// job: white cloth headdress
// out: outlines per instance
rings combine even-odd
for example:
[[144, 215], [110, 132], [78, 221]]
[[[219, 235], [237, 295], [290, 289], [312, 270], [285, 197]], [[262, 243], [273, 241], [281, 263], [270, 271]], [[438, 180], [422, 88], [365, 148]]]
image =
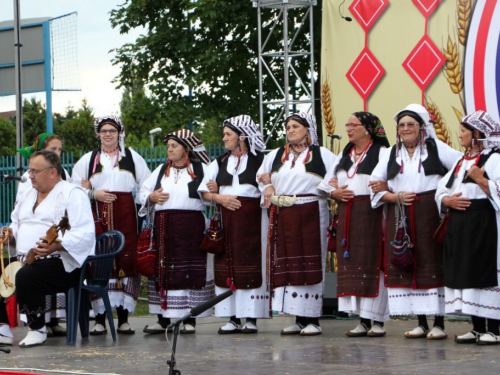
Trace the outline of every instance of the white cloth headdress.
[[485, 148], [495, 148], [500, 149], [500, 126], [487, 112], [480, 110], [475, 112], [462, 118], [461, 122], [475, 129], [484, 134], [486, 138], [482, 140]]
[[315, 146], [319, 146], [319, 144], [317, 132], [317, 126], [315, 118], [313, 115], [304, 112], [300, 112], [291, 115], [285, 119], [285, 125], [288, 121], [288, 120], [294, 116], [297, 116], [301, 118], [306, 121], [309, 125], [308, 130], [309, 128], [309, 132], [311, 139], [311, 144]]
[[258, 126], [257, 126], [249, 115], [240, 115], [224, 120], [224, 126], [228, 123], [240, 133], [244, 133], [245, 137], [248, 141], [250, 148], [250, 152], [254, 155], [256, 155], [256, 151], [262, 151], [265, 149], [265, 145], [263, 137]]
[[429, 113], [426, 108], [421, 105], [417, 104], [410, 104], [405, 108], [395, 114], [394, 119], [397, 123], [398, 120], [404, 112], [411, 112], [417, 115], [421, 119], [425, 126], [424, 131], [425, 129], [424, 139], [430, 138], [438, 139], [437, 135], [435, 131], [433, 122], [431, 121], [431, 117]]
[[183, 129], [176, 131], [169, 134], [163, 139], [166, 144], [169, 139], [174, 139], [183, 145], [186, 149], [190, 157], [198, 157], [203, 163], [208, 164], [210, 163], [210, 158], [200, 138], [196, 134], [191, 131], [187, 129]]

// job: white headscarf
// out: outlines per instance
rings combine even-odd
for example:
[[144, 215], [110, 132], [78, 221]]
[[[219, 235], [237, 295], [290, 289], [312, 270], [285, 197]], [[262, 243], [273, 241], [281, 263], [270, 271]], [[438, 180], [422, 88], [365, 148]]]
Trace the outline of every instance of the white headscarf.
[[256, 155], [256, 151], [263, 151], [265, 147], [264, 139], [260, 130], [249, 115], [240, 115], [224, 120], [224, 126], [227, 126], [226, 123], [229, 123], [230, 127], [236, 129], [239, 134], [244, 133], [245, 135], [245, 139], [247, 139], [250, 147], [250, 152], [254, 155]]
[[319, 143], [317, 133], [317, 126], [315, 118], [313, 115], [304, 112], [300, 112], [291, 115], [285, 119], [285, 125], [288, 121], [288, 120], [294, 116], [297, 116], [301, 118], [306, 121], [309, 125], [308, 129], [311, 139], [311, 144], [315, 146], [319, 146]]
[[495, 148], [500, 149], [500, 126], [487, 112], [480, 110], [475, 112], [462, 118], [461, 122], [475, 129], [484, 134], [486, 138], [482, 140], [485, 148]]
[[437, 135], [435, 131], [433, 122], [431, 121], [431, 117], [429, 113], [426, 108], [421, 105], [417, 104], [410, 104], [405, 108], [395, 114], [394, 119], [397, 123], [398, 120], [404, 112], [411, 112], [415, 114], [420, 118], [424, 125], [424, 139], [430, 138], [438, 139]]

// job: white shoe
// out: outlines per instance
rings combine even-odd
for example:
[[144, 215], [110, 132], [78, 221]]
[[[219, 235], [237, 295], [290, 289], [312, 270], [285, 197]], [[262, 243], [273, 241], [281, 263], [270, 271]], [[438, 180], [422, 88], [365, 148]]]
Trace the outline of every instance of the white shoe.
[[[156, 324], [150, 325], [146, 325], [144, 329], [143, 330], [144, 333], [153, 334], [161, 334], [165, 333], [166, 329], [158, 322], [154, 323]], [[172, 332], [172, 330], [170, 327], [169, 332]]]
[[410, 331], [405, 332], [404, 336], [407, 338], [425, 338], [429, 332], [429, 330], [427, 330], [421, 326], [419, 326]]
[[298, 323], [297, 323], [293, 325], [285, 328], [281, 331], [281, 335], [297, 335], [301, 333], [301, 331], [304, 327], [304, 326]]
[[89, 334], [95, 336], [103, 335], [107, 333], [107, 331], [106, 327], [101, 324], [97, 323], [96, 323], [90, 331]]
[[322, 334], [322, 332], [321, 327], [310, 323], [307, 326], [300, 331], [300, 336], [313, 336]]
[[386, 334], [385, 328], [376, 323], [373, 323], [372, 327], [371, 328], [367, 333], [367, 336], [370, 337], [384, 337]]
[[229, 322], [220, 328], [219, 327], [218, 333], [221, 334], [228, 334], [241, 333], [242, 326], [232, 321], [229, 321]]
[[476, 343], [478, 339], [482, 334], [477, 332], [473, 330], [473, 331], [468, 332], [465, 334], [459, 336], [455, 336], [455, 342], [461, 344], [467, 344], [472, 343], [470, 344]]
[[13, 335], [8, 324], [0, 324], [0, 344], [7, 345], [12, 345], [13, 343]]
[[57, 326], [52, 327], [52, 330], [54, 337], [59, 337], [66, 336], [67, 334], [67, 329], [59, 325], [55, 325]]
[[180, 331], [181, 334], [194, 334], [196, 331], [195, 327], [193, 325], [189, 324], [184, 324], [183, 328]]
[[29, 330], [27, 336], [18, 344], [22, 348], [27, 348], [41, 345], [45, 343], [47, 339], [47, 335], [45, 326], [40, 330]]
[[135, 330], [131, 328], [130, 324], [128, 322], [120, 325], [117, 330], [117, 333], [124, 334], [135, 334]]
[[244, 333], [257, 333], [258, 331], [258, 327], [252, 322], [248, 322], [248, 320], [245, 324], [244, 326], [243, 324], [242, 331]]
[[430, 340], [437, 340], [446, 339], [448, 336], [444, 329], [440, 328], [442, 327], [434, 326], [431, 331], [427, 334], [427, 339]]
[[490, 332], [487, 332], [487, 333], [480, 336], [476, 343], [478, 345], [493, 345], [500, 344], [500, 336], [497, 336]]
[[356, 329], [346, 331], [345, 335], [346, 334], [349, 337], [360, 337], [367, 336], [368, 329], [365, 324], [361, 323], [355, 328]]

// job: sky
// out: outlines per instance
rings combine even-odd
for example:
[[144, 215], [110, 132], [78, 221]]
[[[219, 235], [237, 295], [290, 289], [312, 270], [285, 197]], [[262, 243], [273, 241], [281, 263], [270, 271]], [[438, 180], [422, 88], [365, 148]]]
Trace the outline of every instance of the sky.
[[[53, 112], [64, 113], [66, 108], [71, 105], [75, 109], [79, 109], [82, 99], [87, 99], [88, 103], [93, 110], [95, 116], [102, 116], [108, 114], [119, 114], [119, 103], [121, 99], [122, 90], [115, 88], [116, 84], [111, 82], [120, 72], [119, 66], [112, 66], [113, 53], [108, 53], [111, 49], [119, 47], [126, 43], [133, 42], [144, 30], [134, 30], [129, 33], [121, 36], [118, 29], [112, 29], [109, 19], [109, 13], [112, 9], [116, 9], [125, 0], [87, 0], [83, 1], [67, 0], [20, 0], [20, 15], [22, 19], [42, 17], [56, 17], [77, 11], [77, 31], [79, 78], [81, 91], [73, 92], [53, 92]], [[12, 21], [14, 17], [14, 0], [0, 0], [0, 21]], [[15, 96], [0, 97], [0, 112], [15, 110]], [[22, 97], [28, 99], [34, 96], [45, 104], [45, 93], [26, 94]]]

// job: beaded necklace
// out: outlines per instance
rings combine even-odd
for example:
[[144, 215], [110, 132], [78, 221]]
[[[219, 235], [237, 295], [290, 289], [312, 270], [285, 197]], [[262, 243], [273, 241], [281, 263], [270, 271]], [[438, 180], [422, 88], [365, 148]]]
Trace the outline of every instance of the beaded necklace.
[[457, 165], [454, 171], [455, 178], [459, 177], [458, 176], [458, 173], [462, 165], [464, 160], [468, 160], [467, 161], [471, 160], [475, 160], [472, 166], [476, 166], [478, 163], [481, 156], [481, 153], [479, 152], [472, 155], [469, 155], [465, 154], [460, 160], [457, 164]]
[[[355, 147], [352, 148], [349, 156], [355, 160], [355, 167], [353, 172], [351, 176], [348, 170], [346, 173], [348, 178], [350, 179], [354, 177], [361, 162], [364, 158], [368, 150], [373, 143], [372, 139], [367, 145], [359, 154], [356, 152]], [[358, 156], [358, 158], [356, 161], [356, 156]]]
[[238, 174], [238, 172], [240, 165], [242, 157], [246, 155], [248, 152], [248, 150], [246, 150], [239, 154], [234, 153], [236, 152], [231, 152], [233, 153], [231, 154], [237, 158], [237, 163], [234, 170], [233, 174]]

